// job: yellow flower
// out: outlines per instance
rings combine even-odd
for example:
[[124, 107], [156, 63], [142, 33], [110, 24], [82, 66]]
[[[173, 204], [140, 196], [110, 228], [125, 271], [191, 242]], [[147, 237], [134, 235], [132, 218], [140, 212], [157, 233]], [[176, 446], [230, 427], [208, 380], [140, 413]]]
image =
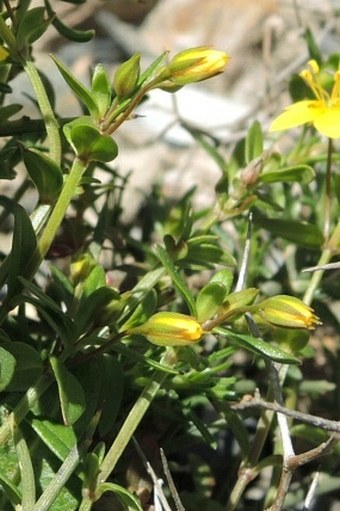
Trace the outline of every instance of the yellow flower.
[[222, 73], [229, 60], [229, 56], [224, 52], [205, 46], [201, 46], [182, 51], [175, 55], [159, 76], [163, 79], [168, 80], [172, 83], [180, 86], [195, 82], [201, 81]]
[[200, 340], [204, 332], [199, 322], [193, 317], [179, 313], [171, 312], [159, 312], [151, 316], [143, 325], [128, 329], [127, 334], [140, 334], [146, 337], [152, 343], [163, 346], [183, 346], [191, 344]]
[[270, 132], [289, 129], [295, 127], [308, 123], [312, 123], [317, 131], [330, 138], [340, 138], [340, 67], [334, 74], [334, 83], [333, 88], [330, 94], [322, 87], [318, 78], [319, 71], [319, 67], [316, 61], [312, 60], [308, 62], [309, 67], [301, 72], [300, 76], [312, 91], [315, 97], [313, 100], [303, 100], [291, 105], [280, 115], [274, 120], [270, 128]]
[[269, 298], [256, 305], [256, 313], [264, 320], [274, 325], [282, 327], [297, 328], [314, 329], [316, 325], [320, 324], [320, 320], [314, 313], [313, 309], [307, 305], [298, 298], [286, 295], [279, 295]]

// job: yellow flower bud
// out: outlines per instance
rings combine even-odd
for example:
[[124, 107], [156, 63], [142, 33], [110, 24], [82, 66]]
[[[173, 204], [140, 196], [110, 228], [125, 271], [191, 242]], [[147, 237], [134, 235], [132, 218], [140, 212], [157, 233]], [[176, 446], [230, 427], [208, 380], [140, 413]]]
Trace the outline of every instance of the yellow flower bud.
[[140, 74], [140, 53], [136, 53], [128, 60], [120, 65], [116, 71], [114, 75], [113, 82], [113, 88], [117, 95], [121, 99], [128, 98], [134, 91], [138, 82]]
[[9, 53], [1, 44], [0, 47], [0, 61], [2, 61], [6, 59], [9, 54]]
[[203, 335], [203, 329], [196, 319], [191, 316], [174, 312], [158, 312], [152, 316], [142, 325], [137, 327], [131, 328], [126, 332], [129, 334], [141, 334], [154, 344], [162, 346], [183, 346], [192, 344], [200, 340]]
[[320, 320], [314, 313], [313, 309], [299, 299], [295, 297], [284, 295], [280, 295], [271, 297], [259, 303], [256, 312], [264, 320], [274, 325], [282, 327], [314, 329], [316, 325], [321, 324]]
[[70, 269], [70, 276], [74, 284], [77, 284], [85, 280], [96, 265], [95, 261], [91, 255], [86, 253], [78, 257], [77, 257], [72, 261]]
[[175, 55], [163, 71], [160, 76], [164, 73], [164, 78], [169, 80], [177, 85], [183, 85], [204, 80], [221, 73], [224, 69], [229, 60], [229, 56], [224, 52], [205, 46], [198, 47], [182, 51]]

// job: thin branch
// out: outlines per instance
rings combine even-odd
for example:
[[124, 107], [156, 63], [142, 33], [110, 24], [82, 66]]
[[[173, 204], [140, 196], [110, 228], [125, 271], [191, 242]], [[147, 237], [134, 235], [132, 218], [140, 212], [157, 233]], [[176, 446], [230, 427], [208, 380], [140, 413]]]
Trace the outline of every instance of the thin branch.
[[274, 411], [274, 412], [281, 413], [298, 421], [312, 425], [316, 427], [319, 427], [327, 431], [335, 433], [340, 433], [340, 421], [335, 421], [293, 410], [287, 408], [275, 402], [268, 402], [257, 396], [251, 397], [247, 396], [247, 398], [238, 403], [230, 406], [235, 411], [240, 411], [252, 408], [257, 408]]
[[142, 449], [135, 438], [132, 437], [133, 442], [138, 453], [145, 467], [153, 482], [154, 488], [155, 499], [158, 498], [164, 510], [165, 511], [172, 511], [168, 503], [163, 491], [162, 486], [163, 481], [158, 478], [151, 464], [148, 460]]
[[173, 480], [168, 464], [165, 454], [162, 448], [160, 450], [161, 458], [163, 469], [169, 488], [171, 494], [175, 504], [176, 510], [177, 511], [185, 511], [185, 509], [181, 501], [176, 487]]
[[250, 256], [251, 241], [252, 231], [252, 212], [249, 213], [248, 222], [247, 235], [243, 252], [241, 264], [238, 279], [234, 291], [240, 291], [245, 288], [246, 281], [248, 269], [249, 260]]
[[309, 489], [308, 491], [305, 499], [303, 511], [310, 511], [312, 503], [313, 500], [316, 492], [317, 487], [319, 483], [320, 472], [319, 471], [315, 473]]
[[270, 508], [265, 511], [282, 511], [286, 496], [288, 492], [291, 480], [295, 471], [298, 467], [308, 463], [328, 453], [337, 441], [337, 439], [332, 436], [328, 440], [317, 447], [299, 455], [290, 456], [284, 464], [281, 475], [280, 481], [275, 500]]

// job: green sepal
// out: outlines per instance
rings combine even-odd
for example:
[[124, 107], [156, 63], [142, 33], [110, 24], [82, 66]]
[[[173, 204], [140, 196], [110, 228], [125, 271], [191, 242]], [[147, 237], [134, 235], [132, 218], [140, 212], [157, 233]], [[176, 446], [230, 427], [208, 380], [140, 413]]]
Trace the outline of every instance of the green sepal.
[[152, 76], [165, 59], [169, 52], [170, 51], [165, 51], [153, 62], [149, 65], [147, 69], [139, 76], [139, 81], [138, 79], [137, 87], [139, 87], [143, 84], [150, 78], [152, 77]]
[[42, 204], [53, 204], [58, 197], [63, 185], [63, 175], [60, 168], [51, 158], [35, 149], [23, 149], [23, 159], [28, 173], [39, 193], [39, 199]]
[[111, 101], [111, 87], [109, 78], [108, 74], [106, 70], [102, 64], [97, 64], [94, 71], [92, 78], [91, 90], [93, 98], [96, 102], [99, 113], [100, 118], [104, 117], [110, 105]]

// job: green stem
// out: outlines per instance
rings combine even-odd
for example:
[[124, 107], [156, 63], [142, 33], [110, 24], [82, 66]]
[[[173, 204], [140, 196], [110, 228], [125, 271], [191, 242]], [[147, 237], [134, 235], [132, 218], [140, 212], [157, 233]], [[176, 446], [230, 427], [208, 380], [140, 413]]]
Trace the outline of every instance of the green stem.
[[[98, 478], [98, 485], [104, 483], [112, 472], [139, 424], [144, 416], [164, 381], [168, 375], [168, 373], [158, 371], [145, 389], [135, 403], [102, 463], [100, 472]], [[168, 349], [160, 363], [173, 364], [173, 351]]]
[[35, 273], [50, 247], [65, 216], [68, 207], [80, 183], [82, 177], [87, 167], [87, 164], [75, 157], [72, 167], [61, 192], [38, 243], [38, 246], [28, 265], [27, 276], [28, 278]]
[[325, 211], [324, 230], [324, 234], [325, 242], [327, 243], [329, 238], [331, 225], [331, 217], [332, 195], [332, 186], [331, 177], [332, 160], [333, 146], [332, 139], [329, 138], [328, 141], [327, 162], [326, 166], [325, 187]]
[[61, 160], [61, 143], [59, 131], [59, 126], [50, 103], [45, 89], [40, 76], [33, 62], [31, 61], [26, 61], [23, 65], [24, 69], [29, 77], [37, 99], [45, 123], [49, 146], [49, 156], [59, 167]]

